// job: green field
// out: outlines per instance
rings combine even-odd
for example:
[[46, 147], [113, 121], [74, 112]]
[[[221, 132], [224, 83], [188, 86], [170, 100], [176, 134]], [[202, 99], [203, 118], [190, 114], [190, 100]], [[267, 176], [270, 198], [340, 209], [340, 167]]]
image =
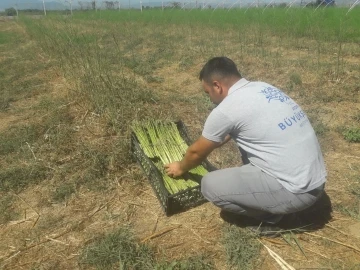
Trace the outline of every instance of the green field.
[[[0, 218], [0, 268], [5, 269], [267, 269], [280, 269], [262, 244], [268, 246], [296, 269], [360, 269], [360, 241], [355, 229], [360, 223], [360, 9], [330, 8], [252, 8], [225, 10], [147, 10], [97, 11], [75, 12], [72, 17], [53, 14], [40, 18], [21, 16], [15, 21], [0, 21], [0, 210], [4, 213]], [[165, 216], [148, 182], [130, 154], [130, 135], [132, 122], [151, 119], [184, 121], [193, 140], [201, 133], [203, 123], [213, 106], [201, 90], [198, 74], [205, 62], [215, 56], [227, 56], [237, 63], [242, 75], [249, 80], [265, 81], [282, 89], [299, 103], [308, 115], [317, 134], [323, 151], [328, 171], [327, 193], [332, 203], [332, 219], [322, 223], [313, 234], [293, 234], [289, 232], [272, 241], [257, 238], [241, 228], [224, 223], [219, 217], [219, 210], [208, 203], [170, 217]], [[237, 147], [232, 143], [212, 153], [209, 160], [219, 168], [241, 165]], [[310, 219], [318, 220], [321, 213]]]

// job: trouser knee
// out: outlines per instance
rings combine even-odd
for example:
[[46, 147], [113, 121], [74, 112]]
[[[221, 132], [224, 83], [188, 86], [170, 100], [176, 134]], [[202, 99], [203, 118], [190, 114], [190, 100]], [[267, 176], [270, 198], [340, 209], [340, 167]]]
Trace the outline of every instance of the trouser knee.
[[211, 202], [216, 206], [226, 211], [241, 214], [246, 214], [247, 212], [242, 206], [223, 198], [218, 197], [220, 194], [224, 195], [224, 193], [231, 193], [231, 190], [225, 190], [223, 184], [221, 181], [221, 177], [218, 172], [210, 172], [202, 178], [201, 189], [202, 194], [207, 200]]
[[209, 173], [205, 175], [202, 179], [201, 184], [201, 191], [203, 195], [208, 201], [213, 202], [215, 201], [216, 197], [216, 193], [217, 187], [219, 180], [214, 177], [214, 173], [210, 172]]

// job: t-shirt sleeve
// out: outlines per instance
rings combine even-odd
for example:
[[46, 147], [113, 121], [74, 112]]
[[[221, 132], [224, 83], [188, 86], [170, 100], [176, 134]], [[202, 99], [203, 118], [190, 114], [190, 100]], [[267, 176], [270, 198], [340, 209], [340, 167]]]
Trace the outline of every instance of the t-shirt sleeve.
[[202, 136], [209, 140], [216, 142], [223, 142], [225, 138], [231, 131], [233, 127], [233, 124], [231, 120], [224, 114], [219, 110], [214, 109], [210, 114], [206, 120], [202, 134]]

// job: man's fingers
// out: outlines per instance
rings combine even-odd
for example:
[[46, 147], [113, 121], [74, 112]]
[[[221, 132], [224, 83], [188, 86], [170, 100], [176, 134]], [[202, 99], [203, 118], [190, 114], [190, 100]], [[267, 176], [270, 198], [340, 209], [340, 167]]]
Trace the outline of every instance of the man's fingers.
[[166, 174], [171, 177], [173, 177], [174, 174], [168, 170], [167, 172], [166, 170]]

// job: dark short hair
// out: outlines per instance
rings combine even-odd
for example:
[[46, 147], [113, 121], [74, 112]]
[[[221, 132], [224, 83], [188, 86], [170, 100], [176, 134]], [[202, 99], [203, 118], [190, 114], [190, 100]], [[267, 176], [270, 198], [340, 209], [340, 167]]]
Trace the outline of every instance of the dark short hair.
[[214, 75], [221, 77], [219, 78], [232, 77], [237, 77], [241, 78], [241, 75], [237, 68], [236, 64], [230, 59], [226, 57], [215, 57], [211, 59], [204, 65], [204, 66], [200, 72], [199, 79], [208, 82], [212, 79]]

